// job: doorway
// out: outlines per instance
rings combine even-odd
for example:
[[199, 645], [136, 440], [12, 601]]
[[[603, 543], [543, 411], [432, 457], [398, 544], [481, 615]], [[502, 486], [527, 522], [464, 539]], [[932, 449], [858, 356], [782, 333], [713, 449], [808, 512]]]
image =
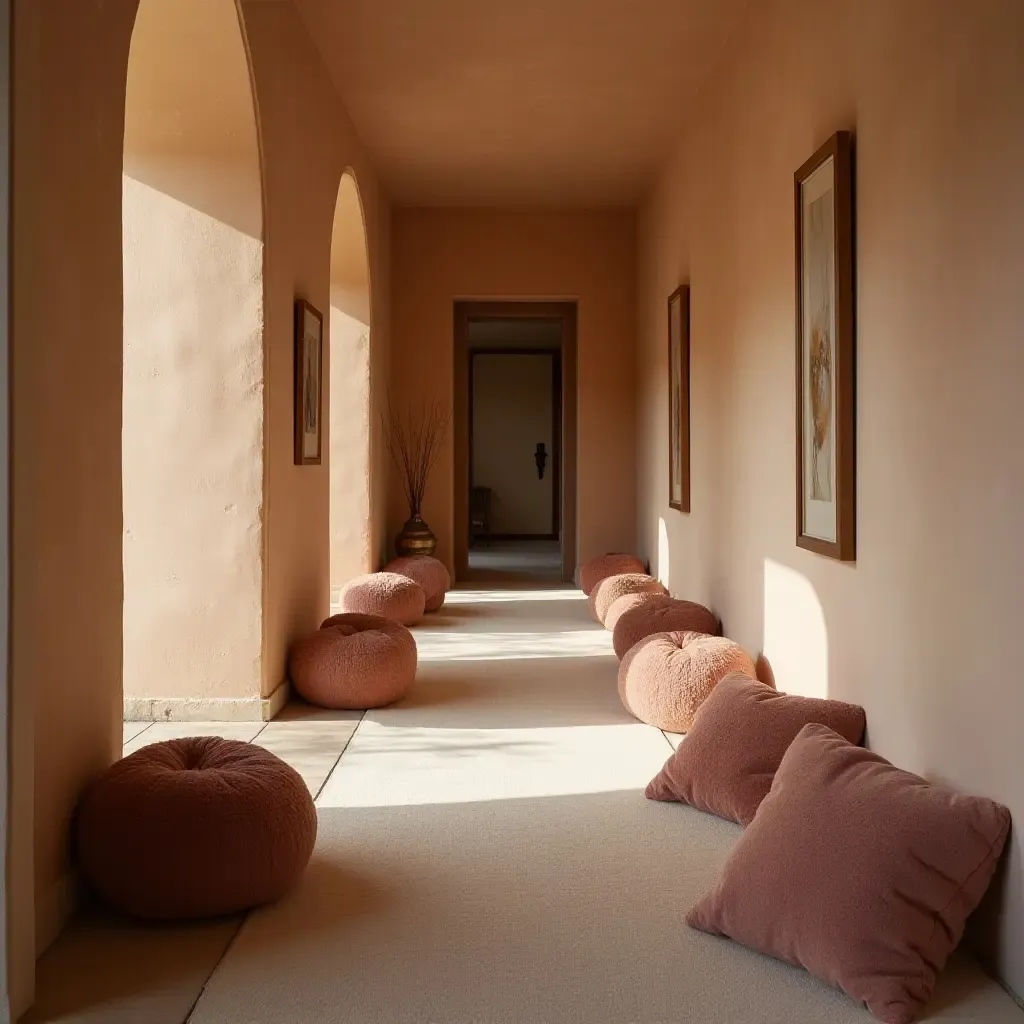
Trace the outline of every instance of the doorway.
[[457, 579], [476, 580], [571, 581], [575, 567], [575, 303], [456, 303], [455, 527]]

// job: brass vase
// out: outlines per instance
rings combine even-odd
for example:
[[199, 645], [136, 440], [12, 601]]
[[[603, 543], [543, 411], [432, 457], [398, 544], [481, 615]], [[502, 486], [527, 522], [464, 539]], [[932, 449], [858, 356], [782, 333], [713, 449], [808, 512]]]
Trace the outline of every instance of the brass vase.
[[397, 555], [401, 557], [415, 555], [432, 555], [436, 548], [436, 538], [428, 526], [422, 519], [418, 513], [414, 513], [406, 522], [401, 531], [395, 538], [395, 548]]

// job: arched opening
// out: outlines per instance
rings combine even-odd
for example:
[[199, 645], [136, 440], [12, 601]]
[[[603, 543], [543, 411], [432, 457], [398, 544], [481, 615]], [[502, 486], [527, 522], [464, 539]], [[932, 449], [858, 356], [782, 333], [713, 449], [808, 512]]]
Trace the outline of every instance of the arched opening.
[[329, 467], [330, 477], [330, 576], [333, 601], [337, 588], [354, 576], [371, 570], [370, 474], [371, 411], [370, 406], [370, 347], [371, 313], [369, 265], [363, 213], [356, 180], [351, 171], [346, 171], [340, 182], [332, 232], [330, 287]]
[[123, 176], [124, 341], [122, 427], [125, 715], [135, 720], [258, 717], [260, 709], [262, 629], [263, 387], [263, 280], [262, 191], [257, 130], [247, 56], [235, 0], [141, 0], [133, 32], [127, 76]]

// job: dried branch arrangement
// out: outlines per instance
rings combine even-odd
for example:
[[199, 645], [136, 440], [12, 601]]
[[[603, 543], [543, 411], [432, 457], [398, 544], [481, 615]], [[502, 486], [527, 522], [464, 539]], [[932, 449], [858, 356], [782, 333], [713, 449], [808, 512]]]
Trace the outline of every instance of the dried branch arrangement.
[[388, 450], [400, 472], [404, 492], [412, 518], [420, 514], [429, 474], [440, 453], [442, 441], [451, 417], [451, 412], [437, 399], [424, 399], [418, 409], [410, 409], [404, 414], [395, 411], [389, 395], [387, 416], [382, 414], [383, 431]]

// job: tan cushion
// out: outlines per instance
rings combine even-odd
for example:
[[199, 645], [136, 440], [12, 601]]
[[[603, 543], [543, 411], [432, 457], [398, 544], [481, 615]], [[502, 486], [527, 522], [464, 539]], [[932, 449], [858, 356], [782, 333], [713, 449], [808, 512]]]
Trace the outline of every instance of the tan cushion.
[[723, 679], [708, 696], [696, 714], [686, 738], [645, 791], [649, 799], [684, 802], [744, 825], [749, 823], [768, 792], [786, 750], [805, 724], [816, 722], [830, 727], [851, 743], [861, 743], [865, 729], [865, 713], [862, 707], [838, 701], [783, 694], [759, 681], [737, 674]]
[[697, 632], [718, 636], [722, 630], [715, 614], [702, 605], [694, 602], [676, 599], [666, 595], [649, 595], [646, 600], [628, 606], [624, 605], [624, 598], [616, 601], [606, 618], [605, 626], [613, 631], [613, 646], [617, 657], [621, 660], [629, 649], [642, 639], [655, 633], [674, 631]]
[[426, 555], [415, 555], [396, 558], [387, 564], [384, 571], [406, 576], [421, 586], [425, 595], [425, 612], [433, 612], [439, 610], [443, 604], [447, 593], [451, 586], [450, 574], [444, 564], [436, 558]]
[[426, 595], [422, 587], [407, 576], [389, 572], [379, 572], [357, 577], [347, 583], [341, 590], [340, 603], [344, 612], [381, 616], [392, 619], [406, 626], [416, 623], [425, 612]]
[[234, 913], [278, 899], [294, 885], [309, 860], [316, 839], [317, 819], [311, 795], [299, 774], [273, 753], [251, 744], [214, 737], [176, 739], [147, 746], [111, 766], [87, 792], [80, 805], [76, 825], [76, 846], [82, 874], [91, 887], [114, 908], [140, 918], [170, 920], [208, 917]]
[[588, 599], [588, 606], [593, 617], [604, 625], [609, 610], [616, 600], [626, 595], [642, 593], [667, 594], [665, 587], [651, 576], [641, 573], [629, 573], [606, 577], [593, 588]]
[[619, 666], [618, 683], [619, 694], [625, 708], [643, 722], [670, 732], [688, 732], [698, 709], [717, 684], [728, 675], [738, 672], [754, 677], [754, 664], [749, 654], [738, 645], [727, 639], [694, 632], [667, 632], [649, 636], [630, 649]]
[[991, 800], [960, 795], [895, 767], [876, 754], [851, 744], [822, 724], [805, 725], [784, 755], [769, 793], [733, 849], [714, 889], [691, 910], [686, 920], [693, 927], [732, 938], [759, 951], [800, 966], [848, 994], [886, 1024], [907, 1024], [916, 1019], [932, 994], [937, 975], [962, 937], [966, 920], [987, 889], [1011, 827], [1009, 810]]
[[582, 566], [580, 573], [581, 588], [588, 597], [596, 585], [602, 580], [610, 576], [628, 573], [645, 573], [645, 566], [636, 556], [622, 553], [608, 553], [591, 559]]

